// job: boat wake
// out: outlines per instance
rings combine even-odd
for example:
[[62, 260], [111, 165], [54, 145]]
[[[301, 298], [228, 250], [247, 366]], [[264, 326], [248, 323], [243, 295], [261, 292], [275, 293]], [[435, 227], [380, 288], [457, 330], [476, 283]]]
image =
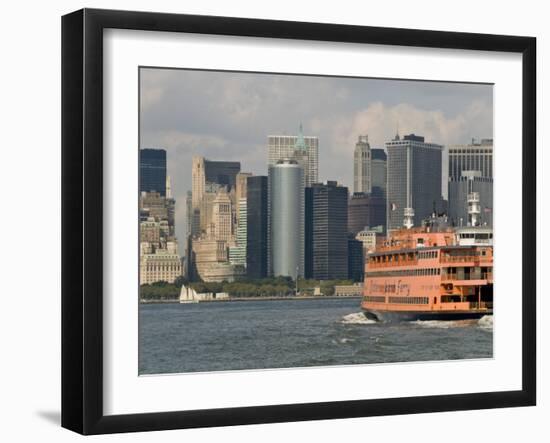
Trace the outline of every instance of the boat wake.
[[485, 315], [478, 320], [478, 324], [480, 328], [485, 329], [492, 330], [493, 328], [493, 316], [491, 315]]
[[477, 320], [470, 319], [464, 320], [419, 320], [412, 322], [414, 325], [425, 328], [439, 328], [444, 329], [477, 326], [483, 329], [492, 330], [493, 326], [493, 315], [487, 315]]
[[437, 328], [446, 329], [453, 328], [458, 326], [458, 321], [446, 320], [417, 320], [411, 323], [415, 324], [414, 325], [425, 328]]
[[358, 313], [353, 313], [343, 316], [340, 322], [340, 323], [345, 324], [373, 324], [377, 323], [377, 321], [372, 319], [368, 319], [364, 314], [363, 312], [356, 312]]

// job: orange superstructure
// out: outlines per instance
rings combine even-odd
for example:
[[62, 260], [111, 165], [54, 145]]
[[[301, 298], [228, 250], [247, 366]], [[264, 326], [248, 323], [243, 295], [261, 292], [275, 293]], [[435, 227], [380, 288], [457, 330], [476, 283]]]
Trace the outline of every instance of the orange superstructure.
[[484, 227], [457, 228], [426, 226], [421, 228], [401, 229], [393, 231], [381, 246], [374, 252], [367, 256], [365, 268], [364, 296], [361, 305], [366, 314], [381, 320], [450, 319], [475, 318], [492, 313], [493, 305], [493, 245], [492, 230]]

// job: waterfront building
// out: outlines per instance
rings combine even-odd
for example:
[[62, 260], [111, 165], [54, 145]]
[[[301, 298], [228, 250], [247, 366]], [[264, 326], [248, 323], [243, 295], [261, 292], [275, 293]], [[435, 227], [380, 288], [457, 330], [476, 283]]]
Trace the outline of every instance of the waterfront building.
[[482, 139], [480, 142], [473, 140], [471, 144], [463, 145], [450, 145], [447, 147], [448, 159], [448, 175], [449, 181], [451, 178], [460, 179], [462, 176], [462, 171], [480, 171], [480, 177], [493, 178], [493, 139]]
[[302, 125], [300, 125], [299, 133], [297, 136], [279, 135], [268, 135], [268, 167], [276, 165], [279, 160], [288, 159], [296, 160], [304, 168], [304, 186], [306, 187], [318, 182], [318, 152], [319, 142], [318, 137], [312, 136], [304, 136]]
[[248, 278], [265, 278], [268, 274], [268, 176], [252, 176], [247, 179], [247, 193], [246, 200], [247, 204], [246, 255], [246, 270]]
[[284, 159], [269, 168], [269, 225], [269, 240], [270, 248], [269, 252], [270, 258], [271, 274], [275, 276], [289, 276], [293, 278], [304, 275], [304, 172], [303, 168], [296, 160]]
[[348, 297], [359, 296], [363, 296], [364, 287], [364, 283], [357, 283], [350, 285], [334, 285], [334, 296]]
[[449, 177], [449, 219], [452, 224], [456, 226], [472, 226], [472, 221], [469, 212], [469, 196], [474, 193], [477, 193], [479, 210], [477, 216], [479, 225], [483, 225], [492, 226], [493, 220], [493, 178], [482, 176], [482, 171], [469, 171], [463, 170], [461, 177]]
[[172, 283], [182, 275], [183, 268], [181, 260], [177, 252], [177, 245], [170, 243], [166, 249], [161, 249], [153, 250], [150, 245], [142, 245], [141, 249], [143, 253], [140, 256], [140, 285], [153, 283], [161, 281]]
[[355, 146], [354, 155], [354, 180], [353, 193], [364, 193], [369, 194], [371, 191], [371, 149], [368, 140], [368, 135], [360, 135]]
[[414, 226], [420, 226], [422, 220], [428, 217], [435, 211], [440, 211], [442, 206], [442, 195], [441, 191], [442, 175], [442, 146], [437, 144], [425, 142], [424, 137], [411, 134], [400, 138], [398, 134], [392, 141], [386, 142], [387, 158], [387, 230], [396, 229], [402, 226], [406, 215]]
[[355, 238], [350, 234], [347, 240], [348, 258], [347, 256], [348, 264], [348, 273], [347, 278], [355, 282], [362, 282], [364, 275], [364, 258], [365, 256], [363, 248], [363, 243]]
[[348, 278], [348, 243], [347, 239], [348, 213], [348, 187], [339, 186], [336, 181], [329, 181], [325, 184], [314, 184], [306, 189], [306, 259], [306, 278], [312, 278], [317, 280], [344, 279]]
[[140, 149], [139, 154], [139, 188], [140, 194], [143, 192], [158, 192], [162, 197], [166, 196], [166, 151], [163, 149]]

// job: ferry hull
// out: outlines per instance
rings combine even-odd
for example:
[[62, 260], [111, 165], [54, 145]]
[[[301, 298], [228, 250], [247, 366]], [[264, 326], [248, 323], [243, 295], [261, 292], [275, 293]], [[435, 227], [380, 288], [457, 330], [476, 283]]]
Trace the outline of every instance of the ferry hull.
[[476, 311], [436, 311], [391, 311], [363, 308], [363, 311], [368, 318], [372, 318], [382, 322], [399, 322], [423, 320], [443, 320], [441, 321], [457, 320], [478, 319], [486, 315], [492, 315], [492, 310]]

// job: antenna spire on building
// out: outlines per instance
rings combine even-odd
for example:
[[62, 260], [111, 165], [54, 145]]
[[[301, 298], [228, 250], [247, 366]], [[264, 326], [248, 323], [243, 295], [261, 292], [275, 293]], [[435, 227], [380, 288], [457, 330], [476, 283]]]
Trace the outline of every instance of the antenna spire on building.
[[295, 148], [297, 150], [302, 150], [306, 151], [307, 149], [304, 138], [303, 131], [303, 127], [301, 122], [300, 121], [299, 129], [299, 133], [296, 141]]
[[167, 199], [171, 199], [172, 198], [171, 187], [171, 180], [169, 175], [167, 175], [166, 178], [166, 192], [165, 194]]

